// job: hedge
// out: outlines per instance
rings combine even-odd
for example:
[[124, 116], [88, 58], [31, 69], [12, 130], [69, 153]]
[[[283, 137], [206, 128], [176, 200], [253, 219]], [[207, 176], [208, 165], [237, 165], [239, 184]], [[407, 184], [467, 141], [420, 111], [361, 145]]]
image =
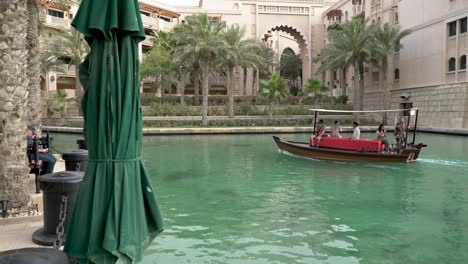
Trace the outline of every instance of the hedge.
[[[330, 97], [326, 95], [316, 95], [318, 96], [308, 97], [290, 96], [279, 100], [278, 105], [310, 105], [319, 104], [342, 105], [346, 105], [347, 101], [347, 97], [340, 96], [338, 97]], [[234, 99], [235, 104], [246, 103], [244, 104], [261, 105], [268, 105], [268, 98], [263, 96], [236, 96]], [[211, 106], [224, 106], [228, 104], [229, 96], [217, 95], [208, 96], [208, 104]], [[155, 103], [161, 103], [161, 98], [152, 94], [143, 94], [141, 97], [141, 104], [144, 106], [149, 106]], [[180, 105], [180, 96], [174, 95], [166, 95], [163, 99], [163, 104]], [[185, 105], [192, 106], [196, 105], [193, 96], [184, 96]], [[201, 101], [201, 95], [200, 98], [200, 103]]]

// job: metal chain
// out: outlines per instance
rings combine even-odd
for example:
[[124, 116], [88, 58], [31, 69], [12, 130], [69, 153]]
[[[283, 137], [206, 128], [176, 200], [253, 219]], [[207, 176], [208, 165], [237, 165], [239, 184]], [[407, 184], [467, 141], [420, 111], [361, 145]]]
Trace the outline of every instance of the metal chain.
[[67, 214], [68, 196], [62, 195], [61, 200], [59, 218], [59, 223], [56, 229], [56, 232], [57, 238], [54, 242], [53, 248], [58, 249], [63, 245], [64, 234], [65, 230], [64, 225], [66, 218]]

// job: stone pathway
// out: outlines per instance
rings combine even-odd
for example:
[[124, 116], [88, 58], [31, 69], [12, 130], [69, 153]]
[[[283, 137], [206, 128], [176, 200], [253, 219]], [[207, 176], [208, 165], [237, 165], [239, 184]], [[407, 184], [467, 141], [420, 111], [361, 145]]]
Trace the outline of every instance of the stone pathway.
[[[15, 249], [30, 247], [42, 247], [32, 242], [32, 235], [35, 231], [43, 226], [43, 217], [41, 216], [16, 218], [0, 219], [0, 252]], [[34, 176], [30, 175], [30, 182], [29, 191], [31, 192], [31, 196], [34, 202], [38, 204], [39, 211], [42, 211], [42, 194], [37, 194], [33, 193], [35, 189], [34, 184]], [[64, 171], [65, 169], [65, 163], [57, 156], [57, 162], [53, 172]]]
[[43, 223], [42, 219], [39, 221], [34, 221], [29, 223], [25, 223], [0, 225], [0, 251], [4, 251], [9, 250], [30, 247], [41, 247], [32, 242], [32, 236], [33, 232], [42, 227]]

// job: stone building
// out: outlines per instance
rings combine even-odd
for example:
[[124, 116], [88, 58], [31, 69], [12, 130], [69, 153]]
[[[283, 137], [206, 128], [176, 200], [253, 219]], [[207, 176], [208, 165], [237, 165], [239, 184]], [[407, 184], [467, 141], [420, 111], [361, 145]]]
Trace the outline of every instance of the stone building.
[[[466, 57], [468, 50], [467, 19], [468, 15], [468, 1], [444, 0], [427, 1], [421, 0], [343, 0], [338, 2], [323, 13], [324, 30], [331, 23], [343, 21], [358, 16], [368, 19], [372, 22], [386, 22], [404, 29], [409, 29], [413, 32], [401, 41], [403, 48], [389, 56], [389, 67], [387, 80], [382, 79], [383, 74], [378, 68], [367, 65], [365, 69], [365, 89], [364, 104], [366, 109], [383, 109], [382, 83], [386, 81], [389, 92], [390, 107], [397, 109], [415, 107], [420, 109], [418, 124], [423, 127], [440, 128], [468, 129], [468, 81], [466, 71]], [[353, 77], [353, 69], [348, 69], [343, 79], [342, 68], [335, 71], [326, 73], [323, 77], [325, 83], [334, 85], [339, 91], [345, 85], [348, 95], [352, 95]], [[326, 37], [323, 42], [326, 45]]]
[[[179, 24], [179, 13], [176, 12], [174, 7], [151, 0], [140, 0], [139, 2], [143, 25], [144, 26], [147, 37], [143, 42], [139, 44], [139, 56], [142, 61], [144, 55], [152, 46], [153, 37], [157, 31], [169, 31]], [[42, 45], [46, 39], [51, 37], [60, 30], [69, 30], [74, 16], [78, 10], [78, 6], [68, 6], [49, 0], [38, 0], [40, 8], [40, 14], [47, 30], [43, 30], [41, 37]], [[41, 84], [42, 94], [45, 98], [49, 97], [58, 90], [65, 90], [69, 96], [75, 96], [75, 88], [76, 70], [74, 65], [64, 64], [57, 66], [58, 70], [50, 69], [45, 73], [41, 80]], [[146, 92], [155, 92], [153, 88], [148, 88]], [[61, 59], [67, 62], [66, 55]], [[142, 86], [142, 93], [145, 87]]]
[[[246, 28], [246, 38], [255, 38], [260, 39], [277, 53], [277, 59], [281, 56], [282, 51], [286, 48], [290, 48], [298, 53], [302, 60], [302, 79], [306, 81], [316, 74], [317, 66], [311, 60], [322, 48], [323, 30], [322, 13], [336, 1], [311, 0], [200, 0], [199, 5], [194, 7], [176, 7], [183, 21], [186, 16], [205, 11], [213, 21], [223, 22], [228, 26], [237, 24]], [[235, 72], [235, 83], [234, 92], [238, 95], [256, 95], [258, 90], [258, 78], [254, 78], [252, 69], [245, 74], [238, 68]]]

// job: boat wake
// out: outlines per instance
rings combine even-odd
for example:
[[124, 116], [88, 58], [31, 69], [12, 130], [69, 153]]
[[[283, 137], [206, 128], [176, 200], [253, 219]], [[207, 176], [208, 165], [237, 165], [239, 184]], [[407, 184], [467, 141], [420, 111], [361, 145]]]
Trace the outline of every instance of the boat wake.
[[427, 163], [431, 164], [449, 166], [464, 167], [468, 167], [468, 161], [447, 160], [429, 159], [421, 158], [417, 160], [419, 161], [417, 162]]

